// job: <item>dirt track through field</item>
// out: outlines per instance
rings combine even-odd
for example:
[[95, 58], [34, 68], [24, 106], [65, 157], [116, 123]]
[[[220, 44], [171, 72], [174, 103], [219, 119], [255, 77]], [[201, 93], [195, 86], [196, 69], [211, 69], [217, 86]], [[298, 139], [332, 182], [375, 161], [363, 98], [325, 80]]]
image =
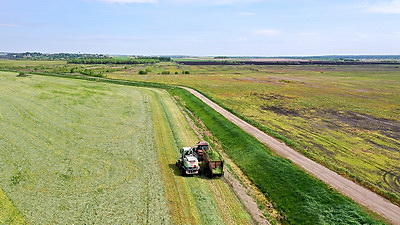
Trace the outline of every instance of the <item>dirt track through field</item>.
[[377, 194], [336, 173], [321, 165], [311, 160], [284, 144], [280, 142], [253, 126], [224, 109], [198, 92], [190, 88], [182, 87], [200, 99], [222, 115], [245, 131], [256, 138], [261, 142], [268, 146], [272, 150], [281, 156], [288, 159], [306, 171], [355, 201], [380, 215], [387, 219], [391, 223], [400, 225], [400, 208]]

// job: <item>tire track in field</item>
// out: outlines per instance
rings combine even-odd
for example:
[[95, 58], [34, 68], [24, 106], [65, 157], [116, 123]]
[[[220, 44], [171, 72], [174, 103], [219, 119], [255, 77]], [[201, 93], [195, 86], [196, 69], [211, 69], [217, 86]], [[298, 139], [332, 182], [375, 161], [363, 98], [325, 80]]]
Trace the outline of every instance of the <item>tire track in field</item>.
[[[213, 210], [219, 210], [219, 213], [223, 220], [225, 224], [249, 224], [251, 221], [251, 217], [247, 211], [246, 211], [244, 206], [231, 188], [229, 184], [223, 179], [215, 178], [217, 179], [209, 179], [202, 176], [196, 176], [196, 178], [201, 185], [208, 188], [204, 188], [205, 191], [210, 193], [213, 199], [214, 204], [216, 204], [217, 208]], [[177, 124], [173, 126], [178, 127], [177, 131], [179, 139], [182, 140], [179, 146], [189, 146], [198, 141], [200, 137], [198, 132], [196, 132], [182, 112], [182, 108], [176, 106], [179, 104], [175, 101], [171, 97], [169, 105], [172, 105], [176, 107], [170, 107], [167, 109], [171, 111], [170, 116]], [[193, 132], [185, 132], [189, 130]]]
[[198, 98], [249, 134], [253, 136], [266, 145], [277, 154], [290, 160], [301, 168], [334, 188], [343, 194], [385, 218], [393, 224], [400, 224], [400, 208], [397, 206], [391, 203], [386, 199], [356, 183], [340, 175], [317, 163], [302, 155], [293, 149], [275, 139], [224, 109], [200, 93], [191, 88], [181, 87], [189, 92]]
[[[190, 203], [195, 206], [192, 208], [196, 208], [200, 217], [200, 223], [205, 224], [203, 223], [209, 224], [211, 223], [220, 224], [224, 223], [219, 212], [217, 214], [218, 210], [217, 205], [214, 200], [210, 192], [202, 181], [202, 179], [198, 179], [198, 177], [182, 177], [179, 175], [175, 178], [182, 180], [181, 182], [183, 182], [190, 194], [191, 199]], [[180, 122], [177, 117], [181, 113], [180, 111], [172, 112], [172, 108], [174, 108], [175, 102], [166, 102], [171, 98], [167, 98], [166, 95], [169, 97], [166, 92], [161, 92], [157, 95], [158, 99], [158, 102], [161, 106], [163, 112], [165, 116], [167, 122], [167, 126], [172, 136], [171, 140], [174, 147], [169, 149], [175, 153], [175, 157], [168, 159], [173, 161], [168, 165], [173, 165], [171, 169], [173, 170], [175, 175], [180, 174], [179, 173], [174, 163], [177, 157], [177, 152], [173, 151], [178, 149], [178, 147], [182, 145], [181, 135], [183, 131], [186, 136], [190, 137], [191, 143], [195, 141], [189, 134], [186, 129], [176, 124]], [[159, 96], [163, 94], [165, 95], [162, 100]]]
[[151, 105], [152, 113], [154, 124], [154, 131], [156, 134], [156, 145], [163, 179], [166, 192], [165, 194], [169, 203], [170, 213], [173, 221], [178, 224], [200, 224], [200, 218], [199, 213], [194, 205], [191, 205], [193, 198], [190, 194], [188, 187], [185, 184], [182, 179], [178, 179], [173, 176], [178, 176], [173, 170], [172, 166], [174, 166], [173, 158], [175, 160], [176, 154], [172, 151], [169, 150], [177, 147], [172, 143], [173, 138], [168, 125], [166, 117], [157, 98], [157, 93], [147, 90], [150, 99], [148, 99]]

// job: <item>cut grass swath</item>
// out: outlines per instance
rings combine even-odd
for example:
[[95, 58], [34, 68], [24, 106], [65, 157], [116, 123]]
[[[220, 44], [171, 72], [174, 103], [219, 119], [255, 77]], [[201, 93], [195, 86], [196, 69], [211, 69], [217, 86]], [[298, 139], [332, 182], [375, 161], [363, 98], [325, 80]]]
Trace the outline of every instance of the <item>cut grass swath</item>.
[[[0, 112], [4, 121], [0, 128], [8, 132], [0, 137], [3, 141], [0, 161], [7, 173], [1, 174], [1, 187], [5, 189], [28, 220], [34, 223], [111, 223], [166, 224], [170, 223], [189, 224], [250, 224], [251, 219], [241, 206], [239, 201], [224, 182], [218, 182], [217, 187], [226, 191], [217, 193], [207, 179], [196, 177], [181, 177], [176, 171], [175, 163], [178, 153], [178, 147], [192, 144], [198, 141], [170, 95], [166, 91], [56, 78], [31, 76], [23, 78], [16, 78], [14, 73], [0, 73], [2, 85], [0, 90], [3, 94], [0, 98], [5, 105]], [[217, 201], [218, 197], [226, 200], [225, 202]]]
[[15, 206], [12, 201], [8, 198], [2, 189], [0, 189], [0, 224], [26, 224], [25, 218], [23, 216]]
[[[172, 218], [176, 223], [181, 224], [250, 224], [251, 218], [241, 205], [239, 201], [229, 188], [227, 184], [221, 180], [208, 180], [201, 177], [184, 177], [180, 176], [178, 169], [175, 165], [179, 147], [192, 145], [198, 141], [196, 136], [189, 126], [182, 113], [171, 98], [166, 92], [153, 90], [154, 101], [150, 102], [153, 106], [153, 116], [155, 123], [156, 138], [163, 176], [164, 182], [168, 191], [167, 196], [171, 210]], [[216, 189], [224, 191], [216, 191]], [[165, 97], [159, 98], [164, 95]]]
[[150, 115], [151, 109], [145, 102], [146, 94], [136, 88], [76, 80], [37, 76], [17, 78], [15, 73], [1, 73], [0, 97], [2, 121], [0, 125], [0, 149], [1, 181], [0, 186], [30, 223], [40, 224], [81, 223], [96, 223], [100, 224], [119, 223], [123, 224], [136, 223], [169, 223], [170, 218], [160, 171], [153, 136], [153, 123]]

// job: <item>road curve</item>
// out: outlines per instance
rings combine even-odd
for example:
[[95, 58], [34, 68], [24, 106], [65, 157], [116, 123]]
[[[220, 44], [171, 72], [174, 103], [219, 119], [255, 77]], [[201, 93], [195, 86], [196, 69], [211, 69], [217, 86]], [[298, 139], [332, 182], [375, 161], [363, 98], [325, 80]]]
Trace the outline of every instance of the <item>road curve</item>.
[[385, 218], [391, 223], [396, 225], [400, 225], [400, 208], [377, 194], [350, 180], [311, 160], [284, 144], [273, 138], [257, 128], [253, 126], [224, 109], [200, 93], [190, 88], [182, 87], [191, 93], [218, 112], [226, 118], [257, 139], [279, 155], [288, 159], [306, 171], [355, 201], [380, 215]]

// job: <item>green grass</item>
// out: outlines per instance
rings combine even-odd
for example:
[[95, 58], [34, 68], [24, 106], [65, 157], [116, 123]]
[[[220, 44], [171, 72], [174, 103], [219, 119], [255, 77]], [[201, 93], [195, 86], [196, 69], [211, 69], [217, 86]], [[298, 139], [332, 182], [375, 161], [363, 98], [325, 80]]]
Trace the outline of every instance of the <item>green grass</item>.
[[121, 71], [108, 74], [109, 77], [139, 81], [155, 82], [188, 86], [196, 89], [267, 133], [282, 140], [303, 154], [356, 181], [377, 192], [395, 203], [400, 205], [400, 191], [395, 182], [395, 177], [400, 175], [397, 165], [400, 160], [400, 142], [398, 134], [400, 123], [399, 119], [400, 97], [400, 70], [392, 65], [332, 66], [253, 66], [249, 65], [235, 66], [228, 66], [185, 66], [184, 70], [190, 70], [190, 75], [169, 75], [161, 76], [150, 74], [143, 76], [137, 76], [126, 71]]
[[5, 172], [0, 174], [0, 223], [22, 224], [25, 220], [30, 224], [90, 223], [153, 224], [167, 224], [172, 223], [191, 224], [250, 224], [251, 218], [226, 183], [221, 180], [212, 181], [199, 177], [183, 177], [179, 175], [175, 164], [179, 147], [196, 143], [197, 139], [172, 97], [166, 91], [132, 86], [155, 87], [168, 87], [164, 85], [133, 82], [68, 75], [71, 79], [58, 78], [56, 74], [44, 76], [30, 75], [26, 77], [17, 77], [18, 73], [0, 72], [1, 131], [0, 138], [0, 169]]
[[[226, 151], [238, 165], [263, 192], [266, 196], [274, 202], [275, 206], [286, 218], [286, 222], [296, 224], [380, 224], [381, 222], [375, 221], [356, 204], [347, 198], [336, 192], [320, 181], [312, 177], [286, 160], [279, 157], [273, 156], [265, 146], [214, 111], [192, 95], [181, 89], [165, 87], [172, 93], [181, 99], [189, 110], [199, 117], [218, 140]], [[156, 86], [158, 84], [146, 84]]]
[[26, 224], [25, 219], [20, 212], [15, 206], [12, 201], [8, 198], [2, 189], [0, 189], [0, 224]]
[[270, 152], [265, 146], [217, 113], [198, 99], [184, 91], [175, 91], [186, 103], [186, 107], [199, 117], [218, 140], [228, 154], [235, 162], [263, 192], [266, 196], [274, 202], [276, 207], [285, 217], [288, 223], [293, 224], [379, 224], [380, 222], [375, 221], [368, 216], [362, 209], [350, 200], [334, 191], [320, 181], [312, 177], [286, 160], [273, 155]]
[[[156, 110], [152, 112], [154, 119], [158, 150], [161, 158], [160, 163], [167, 191], [167, 197], [171, 205], [171, 211], [173, 215], [173, 222], [177, 224], [250, 224], [250, 217], [226, 183], [221, 180], [212, 181], [200, 176], [186, 177], [180, 176], [179, 169], [174, 165], [179, 155], [179, 149], [183, 146], [190, 146], [197, 142], [198, 138], [191, 129], [183, 114], [177, 106], [176, 103], [168, 93], [158, 90], [154, 90], [159, 101], [151, 103]], [[229, 191], [223, 192], [224, 189]], [[215, 189], [219, 189], [217, 193]], [[221, 199], [225, 199], [221, 203]]]
[[[346, 198], [328, 188], [325, 184], [311, 177], [285, 160], [271, 155], [263, 145], [253, 138], [248, 135], [226, 120], [188, 93], [179, 89], [169, 88], [164, 85], [139, 82], [130, 83], [123, 81], [86, 78], [101, 81], [132, 85], [144, 85], [162, 88], [166, 88], [186, 102], [188, 108], [203, 120], [206, 125], [214, 134], [227, 152], [261, 190], [271, 199], [286, 218], [289, 223], [310, 223], [322, 224], [326, 223], [345, 224], [378, 223], [373, 220], [356, 205]], [[225, 75], [217, 76], [212, 74], [211, 78], [215, 78], [215, 84], [210, 86], [210, 83], [206, 83], [205, 87], [213, 87], [209, 90], [214, 90], [219, 88], [219, 81], [224, 80], [231, 82], [231, 78], [238, 78], [235, 74], [229, 77]], [[170, 83], [178, 76], [168, 76], [156, 79], [171, 79]], [[247, 88], [237, 86], [237, 91], [240, 93]], [[182, 76], [182, 79], [191, 79], [195, 82], [192, 76]], [[145, 80], [150, 76], [142, 77]], [[252, 109], [252, 105], [246, 108]], [[228, 100], [235, 100], [233, 97]], [[229, 95], [228, 91], [224, 94]]]
[[36, 224], [109, 223], [168, 223], [170, 219], [165, 193], [154, 144], [153, 124], [150, 114], [150, 106], [143, 101], [147, 96], [138, 88], [77, 80], [39, 76], [18, 78], [15, 73], [0, 72], [0, 83], [0, 120], [0, 150], [1, 179], [0, 188], [4, 190], [17, 208], [26, 218], [27, 222]]

